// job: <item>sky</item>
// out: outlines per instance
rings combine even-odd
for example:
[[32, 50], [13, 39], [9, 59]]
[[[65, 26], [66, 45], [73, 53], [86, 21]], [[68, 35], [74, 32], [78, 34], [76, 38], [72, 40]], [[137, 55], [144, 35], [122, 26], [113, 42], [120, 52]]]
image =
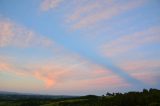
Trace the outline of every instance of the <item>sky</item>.
[[101, 95], [107, 92], [116, 92], [139, 91], [145, 88], [155, 88], [160, 89], [160, 0], [0, 0], [0, 91], [8, 91], [45, 94], [62, 95], [85, 95], [90, 94]]

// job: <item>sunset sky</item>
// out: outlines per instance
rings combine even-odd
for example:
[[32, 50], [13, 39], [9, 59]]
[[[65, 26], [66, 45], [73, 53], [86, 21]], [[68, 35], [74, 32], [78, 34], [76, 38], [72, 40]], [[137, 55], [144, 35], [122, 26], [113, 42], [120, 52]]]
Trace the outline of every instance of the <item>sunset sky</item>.
[[141, 90], [144, 88], [156, 88], [160, 89], [160, 0], [0, 0], [0, 91], [8, 91], [45, 94], [66, 95], [83, 95], [92, 94], [101, 95], [107, 92], [125, 92], [135, 90]]

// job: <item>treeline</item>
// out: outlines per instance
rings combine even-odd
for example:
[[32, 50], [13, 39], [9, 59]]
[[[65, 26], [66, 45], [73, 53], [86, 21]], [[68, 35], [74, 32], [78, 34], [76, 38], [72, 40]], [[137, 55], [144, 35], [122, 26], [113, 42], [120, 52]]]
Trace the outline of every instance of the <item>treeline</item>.
[[149, 90], [145, 89], [141, 92], [130, 92], [122, 94], [123, 93], [107, 93], [104, 97], [104, 94], [102, 97], [90, 96], [85, 97], [87, 98], [83, 97], [83, 98], [88, 99], [83, 101], [69, 102], [61, 102], [60, 101], [59, 106], [160, 106], [160, 90], [155, 89], [151, 89]]

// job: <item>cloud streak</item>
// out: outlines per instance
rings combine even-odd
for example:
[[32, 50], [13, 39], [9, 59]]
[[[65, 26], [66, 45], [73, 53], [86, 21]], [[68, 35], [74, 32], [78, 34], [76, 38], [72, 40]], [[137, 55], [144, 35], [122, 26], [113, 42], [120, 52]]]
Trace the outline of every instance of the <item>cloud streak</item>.
[[51, 9], [53, 9], [59, 6], [63, 1], [64, 0], [43, 0], [43, 2], [41, 4], [40, 9], [45, 12]]
[[[149, 49], [151, 45], [159, 44], [160, 40], [160, 35], [159, 37], [160, 31], [160, 27], [158, 26], [153, 26], [151, 27], [141, 31], [134, 32], [134, 33], [122, 36], [120, 36], [117, 38], [112, 40], [112, 41], [106, 43], [102, 46], [101, 50], [104, 56], [109, 57], [118, 64], [119, 67], [127, 73], [136, 79], [140, 80], [141, 81], [146, 85], [144, 86], [152, 85], [156, 84], [159, 80], [159, 65], [159, 60], [152, 57], [154, 57], [153, 55], [149, 56], [153, 59], [149, 59], [149, 57], [145, 55], [147, 51], [146, 51], [141, 54], [141, 51], [135, 49], [147, 47]], [[156, 51], [151, 51], [151, 53], [154, 53]], [[140, 56], [137, 55], [140, 53]]]
[[151, 59], [153, 60], [145, 59], [139, 59], [137, 60], [132, 60], [128, 61], [124, 60], [126, 61], [121, 61], [121, 63], [119, 63], [119, 66], [126, 71], [131, 75], [147, 84], [155, 84], [159, 81], [159, 77], [158, 79], [160, 72], [159, 73], [160, 66], [160, 62], [157, 58], [157, 60], [153, 59], [155, 60]]
[[149, 28], [143, 31], [136, 32], [132, 34], [123, 36], [113, 40], [114, 41], [111, 41], [103, 45], [103, 47], [101, 49], [106, 56], [113, 57], [117, 55], [123, 54], [129, 51], [130, 50], [134, 50], [132, 49], [148, 45], [149, 44], [156, 43], [160, 42], [160, 35], [159, 37], [160, 31], [160, 27], [152, 27], [150, 28]]
[[54, 44], [53, 43], [50, 39], [44, 37], [38, 34], [33, 31], [30, 30], [23, 26], [17, 24], [6, 18], [0, 18], [0, 47], [14, 46], [17, 47], [27, 47], [36, 46], [45, 47], [49, 47]]
[[[9, 73], [11, 72], [21, 76], [23, 75], [28, 76], [32, 76], [42, 81], [44, 81], [46, 88], [48, 88], [48, 89], [53, 87], [53, 88], [58, 86], [64, 83], [65, 84], [70, 83], [68, 82], [74, 81], [74, 83], [84, 81], [82, 80], [88, 81], [91, 83], [92, 80], [93, 82], [95, 78], [97, 79], [109, 76], [116, 76], [108, 70], [98, 65], [92, 63], [83, 59], [82, 58], [77, 60], [76, 57], [72, 58], [66, 56], [58, 59], [59, 60], [55, 59], [48, 60], [45, 62], [34, 62], [21, 65], [23, 66], [16, 65], [19, 63], [17, 62], [12, 60], [12, 61], [6, 58], [0, 58], [0, 71], [9, 72]], [[108, 80], [107, 79], [106, 84], [108, 84], [111, 82]], [[81, 86], [83, 86], [82, 84]]]
[[26, 47], [34, 47], [32, 46], [39, 47], [51, 47], [49, 48], [54, 50], [53, 51], [57, 50], [57, 52], [54, 52], [55, 57], [54, 55], [53, 61], [49, 60], [46, 62], [34, 63], [34, 59], [33, 62], [29, 61], [28, 64], [24, 63], [25, 64], [18, 65], [18, 61], [11, 61], [7, 59], [2, 59], [1, 57], [0, 64], [0, 71], [11, 72], [20, 75], [34, 76], [36, 78], [41, 80], [45, 83], [47, 88], [49, 88], [62, 81], [63, 82], [69, 80], [78, 80], [91, 79], [104, 76], [107, 73], [111, 74], [111, 72], [101, 66], [94, 63], [78, 55], [67, 51], [63, 48], [57, 45], [53, 45], [53, 41], [50, 40], [44, 37], [39, 35], [33, 31], [28, 29], [13, 22], [7, 19], [1, 19], [0, 22], [0, 44], [1, 48], [4, 47], [17, 47], [17, 48], [21, 47], [25, 48]]
[[84, 29], [84, 28], [96, 26], [97, 24], [101, 22], [108, 21], [116, 16], [126, 12], [142, 5], [146, 2], [145, 0], [137, 1], [130, 1], [123, 3], [125, 2], [109, 1], [105, 1], [101, 0], [103, 1], [97, 1], [89, 2], [89, 1], [84, 3], [83, 6], [80, 7], [75, 9], [74, 10], [71, 14], [67, 19], [67, 22], [70, 23], [71, 23], [71, 28], [75, 30], [80, 29]]

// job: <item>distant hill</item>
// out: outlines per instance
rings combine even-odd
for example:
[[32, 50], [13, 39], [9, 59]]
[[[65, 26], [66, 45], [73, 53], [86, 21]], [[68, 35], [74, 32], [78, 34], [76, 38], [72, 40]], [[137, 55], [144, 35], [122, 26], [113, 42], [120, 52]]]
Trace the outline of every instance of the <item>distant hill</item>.
[[14, 92], [4, 91], [0, 91], [0, 95], [4, 95], [13, 94], [19, 94], [21, 93]]
[[10, 99], [8, 100], [22, 99], [32, 99], [30, 98], [39, 99], [52, 99], [67, 98], [72, 98], [77, 97], [79, 96], [75, 96], [63, 95], [45, 95], [39, 94], [25, 93], [14, 92], [4, 91], [0, 91], [0, 99], [4, 99], [2, 100], [8, 99], [6, 100]]

